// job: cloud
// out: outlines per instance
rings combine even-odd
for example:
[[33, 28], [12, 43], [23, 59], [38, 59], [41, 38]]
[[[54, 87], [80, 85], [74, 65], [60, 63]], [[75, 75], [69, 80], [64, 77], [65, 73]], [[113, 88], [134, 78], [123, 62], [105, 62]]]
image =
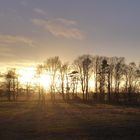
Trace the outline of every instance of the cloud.
[[72, 37], [72, 39], [76, 39], [80, 40], [84, 39], [84, 35], [82, 31], [81, 30], [77, 28], [77, 23], [74, 21], [61, 18], [59, 18], [50, 20], [45, 19], [47, 20], [37, 19], [33, 19], [31, 20], [33, 24], [37, 25], [43, 28], [49, 32], [56, 37], [63, 37], [71, 39]]
[[6, 47], [0, 47], [0, 52], [10, 52], [12, 50], [10, 48]]
[[14, 57], [16, 55], [13, 54], [11, 49], [7, 47], [2, 47], [1, 45], [0, 50], [0, 57]]
[[34, 47], [35, 45], [34, 41], [25, 37], [19, 36], [5, 35], [0, 34], [0, 45], [6, 46], [19, 44], [20, 45], [24, 45], [30, 47]]
[[[0, 62], [3, 61], [11, 61], [17, 59], [15, 60], [19, 60], [20, 58], [20, 60], [26, 56], [28, 56], [28, 51], [32, 50], [33, 47], [36, 47], [36, 44], [30, 39], [20, 36], [5, 35], [1, 35], [0, 33]], [[18, 47], [22, 47], [22, 49], [20, 48]]]
[[43, 10], [39, 8], [35, 8], [34, 11], [35, 12], [38, 14], [45, 15], [46, 15], [46, 12]]
[[4, 52], [0, 52], [0, 57], [15, 57], [15, 55], [11, 53]]
[[62, 18], [58, 18], [55, 20], [63, 24], [68, 26], [71, 25], [77, 25], [77, 22], [73, 20], [69, 20]]

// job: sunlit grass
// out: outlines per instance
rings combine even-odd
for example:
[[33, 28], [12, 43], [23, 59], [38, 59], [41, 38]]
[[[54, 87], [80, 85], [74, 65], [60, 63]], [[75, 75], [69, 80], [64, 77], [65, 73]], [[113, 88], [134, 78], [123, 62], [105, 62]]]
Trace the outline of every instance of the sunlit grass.
[[18, 139], [36, 139], [40, 140], [47, 139], [51, 140], [68, 139], [68, 140], [73, 139], [79, 140], [84, 139], [93, 139], [97, 140], [99, 139], [103, 140], [107, 137], [109, 139], [132, 139], [139, 138], [140, 122], [139, 120], [140, 116], [140, 109], [136, 108], [121, 106], [106, 105], [102, 104], [97, 104], [89, 105], [81, 103], [73, 103], [57, 102], [53, 104], [49, 101], [44, 104], [38, 104], [38, 102], [32, 101], [28, 102], [1, 102], [0, 107], [1, 108], [0, 113], [0, 139], [7, 139], [10, 137], [11, 140]]

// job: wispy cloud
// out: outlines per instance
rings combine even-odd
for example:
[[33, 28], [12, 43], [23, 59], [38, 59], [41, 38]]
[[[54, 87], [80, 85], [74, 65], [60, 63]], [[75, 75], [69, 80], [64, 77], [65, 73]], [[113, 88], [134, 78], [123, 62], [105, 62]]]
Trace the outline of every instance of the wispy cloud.
[[25, 37], [21, 36], [16, 36], [8, 35], [4, 35], [0, 34], [0, 45], [8, 46], [9, 45], [17, 45], [15, 44], [24, 45], [30, 47], [34, 47], [35, 45], [34, 41]]
[[0, 52], [0, 57], [9, 57], [7, 58], [11, 57], [15, 57], [15, 55], [11, 53], [4, 52]]
[[50, 20], [38, 19], [33, 19], [31, 20], [33, 24], [37, 25], [44, 28], [45, 30], [49, 32], [53, 35], [57, 37], [61, 37], [70, 38], [81, 40], [84, 39], [84, 35], [82, 31], [77, 27], [78, 25], [75, 21], [71, 20], [69, 20], [61, 18], [58, 18]]
[[15, 55], [14, 53], [13, 55], [11, 48], [6, 47], [2, 47], [1, 45], [0, 50], [0, 57], [14, 57]]
[[6, 47], [0, 47], [0, 52], [10, 52], [12, 50], [10, 48]]
[[39, 8], [35, 8], [34, 11], [35, 12], [38, 14], [45, 15], [46, 15], [46, 12], [43, 10]]
[[77, 22], [73, 20], [69, 20], [62, 18], [57, 18], [55, 19], [56, 21], [68, 26], [73, 25], [77, 25]]

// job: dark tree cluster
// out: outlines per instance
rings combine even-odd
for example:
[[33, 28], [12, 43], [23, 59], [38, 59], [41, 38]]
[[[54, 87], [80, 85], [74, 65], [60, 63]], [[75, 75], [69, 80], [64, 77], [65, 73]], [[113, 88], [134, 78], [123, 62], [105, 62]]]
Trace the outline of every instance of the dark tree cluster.
[[126, 64], [125, 62], [125, 58], [121, 57], [107, 57], [99, 56], [85, 55], [81, 55], [74, 60], [72, 64], [70, 64], [67, 62], [63, 63], [58, 56], [48, 58], [43, 64], [39, 64], [36, 68], [36, 77], [41, 78], [41, 74], [45, 71], [50, 73], [50, 85], [46, 95], [46, 92], [40, 83], [34, 87], [28, 82], [24, 88], [20, 83], [19, 76], [16, 72], [15, 68], [9, 70], [4, 74], [0, 74], [1, 78], [6, 79], [3, 81], [1, 80], [0, 93], [1, 99], [5, 97], [10, 101], [12, 100], [14, 101], [18, 100], [21, 96], [26, 98], [28, 101], [32, 97], [37, 96], [39, 101], [45, 102], [46, 96], [50, 95], [50, 99], [54, 102], [56, 100], [56, 96], [66, 101], [73, 100], [82, 100], [87, 102], [90, 101], [97, 102], [97, 101], [101, 102], [118, 103], [140, 103], [140, 65], [138, 66], [133, 62]]

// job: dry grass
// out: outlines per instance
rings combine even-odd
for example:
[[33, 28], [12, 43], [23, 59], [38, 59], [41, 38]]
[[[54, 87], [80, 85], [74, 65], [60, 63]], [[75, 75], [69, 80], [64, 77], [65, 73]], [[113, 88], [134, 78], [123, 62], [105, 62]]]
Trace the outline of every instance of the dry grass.
[[15, 102], [17, 103], [11, 102], [0, 102], [0, 140], [91, 140], [126, 140], [124, 139], [131, 140], [140, 140], [140, 107], [135, 108], [122, 106], [117, 106], [101, 104], [96, 104], [90, 105], [79, 103], [70, 103], [58, 102], [56, 103], [46, 102], [46, 104], [38, 104], [38, 102]]

